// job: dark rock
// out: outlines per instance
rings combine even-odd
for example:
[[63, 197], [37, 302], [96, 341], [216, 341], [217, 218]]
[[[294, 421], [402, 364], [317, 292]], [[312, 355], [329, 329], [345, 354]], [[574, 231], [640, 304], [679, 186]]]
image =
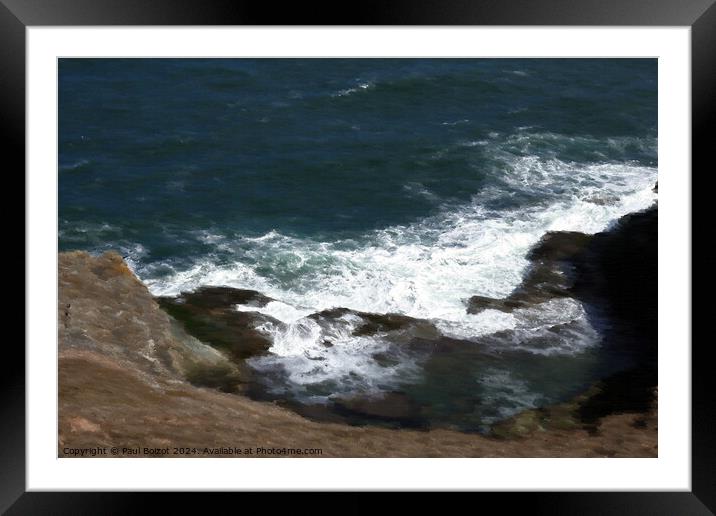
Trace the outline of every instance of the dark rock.
[[[525, 437], [539, 431], [564, 430], [579, 428], [587, 430], [592, 436], [600, 432], [600, 422], [603, 417], [614, 414], [651, 414], [656, 396], [656, 390], [646, 368], [640, 367], [619, 372], [593, 384], [590, 388], [566, 402], [521, 412], [492, 426], [489, 435], [499, 438]], [[647, 424], [644, 417], [635, 419], [635, 426], [644, 428]]]
[[235, 310], [235, 305], [254, 303], [256, 307], [265, 305], [270, 299], [255, 291], [235, 289], [224, 287], [206, 287], [190, 293], [183, 293], [179, 296], [157, 298], [158, 304], [174, 318], [180, 321], [187, 332], [201, 341], [229, 353], [235, 360], [240, 361], [253, 356], [266, 354], [272, 343], [270, 339], [255, 329], [259, 325], [266, 322], [281, 323], [274, 319], [256, 312], [243, 312]]
[[360, 336], [372, 335], [380, 332], [384, 332], [402, 330], [417, 324], [429, 324], [429, 323], [405, 315], [390, 313], [386, 314], [364, 313], [360, 313], [360, 316], [364, 318], [366, 322], [354, 330], [353, 335]]
[[243, 363], [239, 363], [230, 367], [221, 365], [217, 365], [212, 367], [206, 367], [201, 364], [187, 369], [185, 376], [188, 381], [195, 386], [212, 388], [229, 393], [245, 393], [246, 385], [251, 380], [252, 374], [250, 368]]
[[275, 402], [281, 406], [293, 411], [308, 419], [319, 422], [343, 424], [348, 425], [352, 423], [349, 419], [337, 413], [334, 409], [332, 404], [304, 404], [289, 400], [280, 400]]
[[534, 246], [528, 255], [528, 259], [532, 262], [521, 284], [507, 297], [503, 299], [498, 299], [481, 296], [473, 296], [468, 300], [467, 313], [475, 314], [487, 309], [494, 309], [507, 312], [535, 305], [551, 299], [570, 296], [573, 279], [573, 269], [572, 260], [585, 249], [591, 237], [582, 233], [574, 232], [549, 232]]
[[579, 396], [566, 403], [534, 409], [525, 410], [492, 426], [490, 430], [490, 436], [502, 439], [522, 438], [538, 432], [543, 432], [556, 430], [561, 431], [582, 428], [576, 412], [579, 402], [584, 396]]
[[610, 322], [602, 327], [606, 349], [629, 358], [631, 366], [602, 380], [598, 393], [580, 405], [579, 416], [583, 423], [594, 429], [600, 417], [615, 413], [646, 411], [654, 401], [658, 377], [658, 210], [654, 207], [647, 210], [622, 217], [609, 231], [595, 235], [585, 251], [576, 262], [575, 294], [589, 309], [587, 315], [595, 319], [596, 326], [603, 317]]
[[570, 259], [583, 250], [590, 240], [592, 236], [577, 232], [547, 232], [541, 239], [530, 251], [527, 258], [532, 261], [561, 261]]
[[655, 359], [657, 339], [658, 289], [658, 209], [654, 207], [644, 211], [628, 215], [620, 219], [611, 230], [595, 235], [583, 253], [575, 261], [576, 278], [573, 289], [574, 295], [584, 302], [597, 306], [612, 322], [611, 328], [606, 328], [610, 340], [615, 343], [629, 341], [629, 347]]
[[245, 305], [258, 307], [262, 307], [274, 300], [254, 290], [237, 289], [229, 287], [213, 286], [202, 287], [191, 293], [184, 293], [178, 297], [189, 302], [196, 307], [204, 309], [223, 308], [230, 307], [234, 305]]
[[504, 298], [506, 299], [498, 299], [481, 296], [472, 296], [468, 301], [468, 313], [475, 314], [487, 309], [493, 309], [505, 312], [511, 312], [517, 308], [522, 308], [529, 305], [526, 302], [514, 299]]
[[389, 332], [410, 331], [417, 335], [433, 336], [438, 334], [434, 325], [427, 320], [415, 318], [401, 314], [391, 313], [383, 314], [357, 311], [346, 308], [339, 307], [324, 310], [307, 316], [315, 321], [328, 320], [334, 320], [350, 314], [363, 319], [363, 323], [358, 326], [352, 333], [356, 336], [369, 336], [378, 333]]
[[389, 392], [381, 395], [371, 396], [357, 396], [349, 398], [340, 398], [333, 400], [336, 413], [348, 416], [358, 416], [370, 420], [375, 420], [387, 422], [395, 422], [403, 426], [419, 427], [424, 425], [421, 415], [420, 406], [404, 392]]
[[624, 370], [609, 376], [596, 385], [592, 395], [580, 401], [575, 413], [585, 428], [593, 432], [598, 431], [598, 421], [606, 415], [621, 413], [644, 413], [648, 412], [655, 400], [655, 391], [657, 379], [656, 369], [647, 364]]
[[359, 313], [346, 308], [337, 307], [324, 310], [309, 315], [308, 318], [318, 321], [322, 319], [338, 319], [346, 314], [351, 313], [357, 314]]
[[[493, 435], [506, 436], [519, 436], [533, 431], [554, 428], [554, 421], [563, 421], [567, 427], [575, 423], [595, 432], [603, 416], [621, 413], [645, 413], [650, 410], [654, 401], [657, 382], [658, 302], [658, 212], [656, 206], [643, 211], [627, 215], [618, 220], [609, 230], [592, 236], [571, 232], [552, 232], [544, 236], [528, 255], [532, 263], [521, 285], [505, 299], [495, 299], [474, 295], [468, 302], [468, 313], [476, 313], [485, 309], [495, 309], [507, 312], [558, 297], [570, 296], [582, 301], [592, 325], [603, 333], [605, 357], [616, 356], [627, 365], [594, 385], [587, 394], [575, 398], [570, 404], [544, 410], [529, 411], [494, 426]], [[558, 326], [548, 330], [554, 332], [569, 331], [569, 327]], [[557, 409], [560, 415], [552, 414]]]
[[486, 348], [483, 341], [488, 339], [481, 339], [477, 341], [471, 341], [442, 336], [436, 338], [425, 338], [419, 337], [413, 338], [407, 343], [403, 347], [418, 356], [431, 356], [431, 359], [440, 356], [456, 353], [460, 353], [472, 355], [482, 355], [487, 352]]
[[375, 353], [371, 357], [382, 367], [392, 367], [397, 365], [400, 363], [400, 359], [387, 353], [383, 352]]

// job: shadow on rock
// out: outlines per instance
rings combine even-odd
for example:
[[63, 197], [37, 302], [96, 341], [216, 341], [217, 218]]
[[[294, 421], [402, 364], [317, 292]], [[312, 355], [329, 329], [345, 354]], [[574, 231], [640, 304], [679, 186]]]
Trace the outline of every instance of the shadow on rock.
[[255, 329], [258, 325], [268, 322], [280, 325], [278, 320], [257, 312], [243, 312], [236, 310], [235, 305], [240, 304], [260, 307], [272, 300], [255, 291], [236, 289], [225, 287], [203, 287], [194, 292], [184, 293], [175, 297], [157, 297], [158, 304], [174, 318], [181, 322], [187, 332], [201, 341], [228, 353], [231, 357], [238, 361], [255, 356], [267, 354], [272, 344], [270, 339]]

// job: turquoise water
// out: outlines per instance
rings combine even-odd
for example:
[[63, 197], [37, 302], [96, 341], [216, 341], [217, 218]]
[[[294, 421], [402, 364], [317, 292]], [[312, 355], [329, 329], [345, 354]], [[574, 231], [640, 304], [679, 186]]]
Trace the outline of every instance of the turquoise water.
[[[274, 338], [274, 356], [254, 362], [257, 371], [280, 367], [287, 375], [276, 388], [286, 396], [322, 403], [333, 394], [414, 389], [416, 398], [445, 389], [443, 400], [473, 389], [481, 392], [482, 403], [464, 410], [447, 403], [442, 413], [467, 412], [467, 428], [564, 396], [593, 379], [599, 338], [576, 301], [568, 300], [514, 316], [493, 311], [468, 316], [464, 301], [472, 295], [503, 296], [520, 283], [529, 249], [548, 230], [601, 231], [622, 215], [651, 205], [657, 170], [657, 61], [648, 59], [60, 59], [59, 72], [59, 249], [119, 250], [155, 295], [171, 295], [209, 284], [256, 289], [277, 300], [264, 310], [287, 326], [263, 329]], [[401, 356], [399, 366], [385, 368], [370, 358], [377, 351], [392, 346], [390, 337], [353, 338], [348, 320], [343, 328], [318, 328], [305, 315], [335, 306], [380, 313], [395, 312], [433, 321], [444, 336], [476, 342], [508, 329], [521, 337], [501, 344], [515, 356], [498, 360], [482, 356], [453, 383], [436, 382], [419, 356]], [[545, 344], [540, 332], [550, 325], [575, 322], [583, 326], [578, 335]], [[318, 372], [305, 354], [320, 353], [326, 365]], [[338, 344], [328, 351], [317, 344], [329, 332]]]

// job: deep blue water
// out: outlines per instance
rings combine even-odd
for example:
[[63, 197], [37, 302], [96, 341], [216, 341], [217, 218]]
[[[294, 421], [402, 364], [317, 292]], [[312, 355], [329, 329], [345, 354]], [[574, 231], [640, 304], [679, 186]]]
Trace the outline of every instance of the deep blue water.
[[[177, 238], [192, 230], [213, 228], [237, 234], [261, 235], [275, 228], [292, 235], [346, 236], [391, 225], [408, 223], [435, 211], [443, 203], [463, 203], [498, 176], [506, 163], [487, 148], [467, 147], [460, 143], [503, 138], [521, 132], [590, 138], [589, 142], [537, 142], [528, 149], [514, 148], [515, 155], [533, 154], [580, 162], [631, 161], [654, 167], [657, 158], [650, 140], [656, 138], [656, 60], [530, 59], [280, 59], [238, 60], [136, 59], [62, 59], [59, 72], [60, 126], [59, 148], [61, 249], [93, 248], [108, 242], [142, 243], [152, 261], [187, 253], [186, 241], [177, 246]], [[608, 138], [635, 137], [634, 143], [617, 148], [608, 145]], [[405, 184], [422, 185], [433, 196], [415, 196]], [[111, 225], [112, 231], [77, 232], [84, 227]], [[534, 200], [518, 196], [500, 201], [517, 205]]]
[[[657, 166], [657, 60], [648, 59], [60, 59], [59, 72], [59, 249], [119, 250], [155, 294], [170, 294], [210, 283], [257, 289], [280, 301], [269, 312], [300, 332], [273, 331], [281, 366], [296, 372], [291, 381], [296, 393], [315, 395], [315, 385], [351, 374], [368, 380], [354, 389], [380, 389], [405, 380], [416, 371], [384, 371], [361, 357], [385, 343], [356, 341], [344, 335], [346, 345], [326, 352], [328, 372], [312, 381], [310, 365], [295, 357], [318, 342], [302, 316], [333, 305], [378, 312], [397, 312], [434, 320], [445, 335], [470, 339], [507, 329], [538, 333], [546, 320], [554, 324], [584, 319], [579, 306], [545, 306], [543, 310], [510, 320], [493, 313], [468, 316], [463, 301], [473, 294], [504, 296], [520, 282], [529, 248], [548, 230], [601, 231], [621, 215], [650, 205]], [[543, 342], [533, 349], [535, 356], [558, 356], [564, 372], [564, 356], [574, 357], [574, 368], [562, 382], [534, 373], [521, 357], [469, 380], [496, 392], [495, 414], [556, 399], [584, 382], [592, 365], [580, 362], [600, 341], [584, 329], [584, 342], [563, 342], [545, 352]]]

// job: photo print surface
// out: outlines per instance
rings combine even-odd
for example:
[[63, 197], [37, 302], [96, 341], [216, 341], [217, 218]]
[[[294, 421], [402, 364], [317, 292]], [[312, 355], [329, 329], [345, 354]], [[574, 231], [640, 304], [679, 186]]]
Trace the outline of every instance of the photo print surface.
[[59, 456], [372, 456], [657, 457], [657, 59], [320, 59], [72, 59], [59, 59], [59, 301]]

